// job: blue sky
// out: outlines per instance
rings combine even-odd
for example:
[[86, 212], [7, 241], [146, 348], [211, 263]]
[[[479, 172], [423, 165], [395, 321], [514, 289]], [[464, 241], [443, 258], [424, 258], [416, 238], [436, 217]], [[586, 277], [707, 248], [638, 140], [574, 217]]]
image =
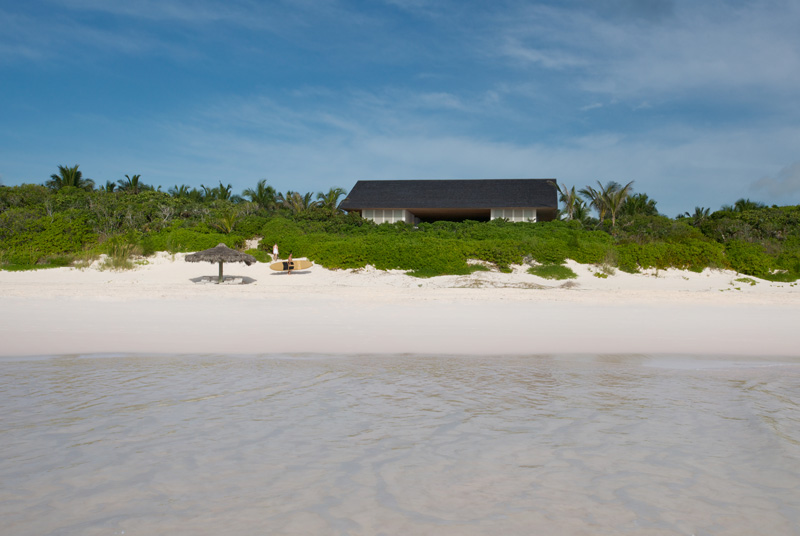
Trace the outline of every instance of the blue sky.
[[321, 191], [337, 185], [349, 190], [358, 179], [552, 178], [579, 187], [615, 179], [657, 200], [659, 210], [670, 216], [702, 206], [714, 209], [743, 197], [780, 205], [800, 204], [800, 3], [795, 0], [564, 0], [560, 1], [374, 0], [211, 1], [207, 0], [0, 0], [0, 183], [42, 183], [61, 165], [75, 165], [99, 184], [140, 173], [144, 182], [162, 186], [230, 183], [237, 193], [263, 179], [280, 191]]

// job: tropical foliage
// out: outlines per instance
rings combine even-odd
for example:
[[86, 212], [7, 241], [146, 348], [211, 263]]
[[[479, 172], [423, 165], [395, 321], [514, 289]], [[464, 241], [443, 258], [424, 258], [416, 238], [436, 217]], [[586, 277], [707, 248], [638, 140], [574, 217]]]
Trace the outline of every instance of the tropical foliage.
[[253, 237], [263, 237], [263, 251], [253, 252], [266, 260], [272, 244], [278, 242], [283, 253], [305, 256], [329, 268], [358, 268], [368, 265], [405, 270], [419, 276], [469, 273], [477, 268], [467, 260], [480, 259], [507, 271], [511, 264], [529, 262], [553, 277], [568, 275], [563, 264], [566, 259], [632, 272], [645, 268], [679, 267], [698, 271], [708, 267], [731, 268], [749, 276], [788, 281], [800, 278], [800, 206], [770, 207], [743, 198], [715, 212], [703, 206], [673, 219], [658, 213], [656, 201], [641, 193], [633, 193], [632, 182], [623, 185], [613, 182], [580, 188], [558, 185], [562, 208], [560, 221], [533, 223], [511, 223], [506, 221], [422, 223], [414, 227], [402, 223], [376, 225], [355, 214], [344, 214], [338, 206], [346, 192], [341, 187], [318, 193], [278, 192], [263, 179], [237, 196], [230, 183], [198, 188], [176, 184], [166, 192], [143, 183], [140, 175], [125, 175], [125, 179], [98, 188], [75, 167], [62, 166], [42, 185], [0, 186], [0, 267], [7, 269], [61, 266], [102, 253], [109, 255], [111, 267], [126, 267], [131, 253], [149, 254], [156, 251], [185, 252], [210, 248], [221, 242], [241, 249]]
[[559, 280], [572, 279], [577, 278], [577, 274], [569, 267], [559, 264], [538, 264], [528, 268], [528, 273], [547, 279]]
[[[143, 191], [148, 190], [153, 190], [152, 186], [145, 184], [140, 180], [141, 176], [137, 174], [132, 176], [126, 174], [125, 179], [119, 180], [117, 190], [131, 194], [138, 194]], [[108, 191], [108, 184], [107, 182], [106, 190]]]
[[50, 178], [45, 184], [50, 188], [55, 190], [59, 190], [70, 187], [91, 191], [94, 187], [94, 181], [87, 178], [83, 178], [82, 172], [78, 170], [78, 164], [72, 167], [62, 166], [58, 166], [59, 170], [59, 174], [52, 174]]
[[578, 192], [589, 202], [589, 205], [597, 210], [600, 220], [604, 221], [609, 214], [611, 218], [611, 226], [615, 227], [617, 215], [623, 205], [627, 200], [632, 188], [633, 181], [623, 186], [613, 180], [604, 185], [598, 181], [598, 189], [588, 186]]
[[257, 184], [254, 190], [249, 188], [243, 191], [243, 197], [247, 198], [259, 208], [268, 211], [273, 211], [278, 207], [277, 192], [273, 187], [266, 184], [266, 179], [262, 179]]

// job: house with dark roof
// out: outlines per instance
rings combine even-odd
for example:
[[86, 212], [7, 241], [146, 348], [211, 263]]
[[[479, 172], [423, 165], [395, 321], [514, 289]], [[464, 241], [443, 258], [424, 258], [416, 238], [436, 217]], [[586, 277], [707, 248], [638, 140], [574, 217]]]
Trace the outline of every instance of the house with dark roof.
[[378, 223], [393, 223], [401, 221], [411, 224], [443, 220], [456, 221], [470, 220], [485, 221], [502, 218], [517, 222], [549, 221], [556, 218], [558, 203], [556, 179], [490, 179], [486, 180], [374, 180], [358, 181], [339, 207], [346, 211], [359, 213], [365, 218]]

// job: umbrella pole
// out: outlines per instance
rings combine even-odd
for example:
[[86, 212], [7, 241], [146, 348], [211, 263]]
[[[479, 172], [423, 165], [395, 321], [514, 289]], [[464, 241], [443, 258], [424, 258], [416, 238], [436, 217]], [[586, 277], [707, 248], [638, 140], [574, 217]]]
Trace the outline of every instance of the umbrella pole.
[[218, 283], [220, 283], [220, 285], [223, 281], [223, 261], [219, 261], [219, 278]]

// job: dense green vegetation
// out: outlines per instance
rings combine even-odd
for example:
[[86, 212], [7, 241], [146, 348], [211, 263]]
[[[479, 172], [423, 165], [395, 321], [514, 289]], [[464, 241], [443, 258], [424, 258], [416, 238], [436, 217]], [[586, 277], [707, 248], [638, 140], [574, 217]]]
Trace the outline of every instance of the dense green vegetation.
[[528, 273], [547, 279], [560, 280], [577, 278], [577, 274], [573, 270], [566, 266], [558, 264], [538, 264], [528, 268]]
[[[132, 254], [149, 255], [156, 251], [187, 252], [209, 248], [221, 243], [240, 249], [253, 237], [264, 237], [258, 251], [251, 251], [261, 260], [267, 260], [273, 243], [278, 242], [283, 255], [305, 256], [328, 268], [358, 268], [369, 264], [381, 269], [401, 269], [422, 277], [446, 274], [465, 274], [479, 268], [466, 262], [469, 258], [487, 261], [506, 271], [513, 264], [535, 261], [547, 277], [569, 277], [562, 265], [566, 259], [632, 272], [645, 268], [681, 268], [699, 271], [707, 267], [730, 268], [748, 276], [792, 282], [800, 276], [800, 206], [768, 207], [743, 199], [716, 212], [701, 207], [673, 219], [657, 213], [655, 201], [642, 194], [632, 194], [632, 183], [622, 186], [613, 182], [579, 190], [558, 185], [563, 209], [560, 221], [535, 223], [485, 222], [450, 222], [375, 225], [354, 214], [343, 214], [337, 207], [345, 193], [340, 187], [316, 194], [292, 192], [278, 193], [264, 181], [236, 196], [227, 184], [199, 189], [176, 185], [167, 192], [143, 183], [137, 174], [95, 189], [93, 180], [84, 178], [77, 167], [61, 166], [45, 185], [0, 186], [0, 269], [28, 269], [82, 263], [106, 252], [111, 268], [129, 267]], [[596, 219], [589, 214], [590, 209], [600, 217]]]

